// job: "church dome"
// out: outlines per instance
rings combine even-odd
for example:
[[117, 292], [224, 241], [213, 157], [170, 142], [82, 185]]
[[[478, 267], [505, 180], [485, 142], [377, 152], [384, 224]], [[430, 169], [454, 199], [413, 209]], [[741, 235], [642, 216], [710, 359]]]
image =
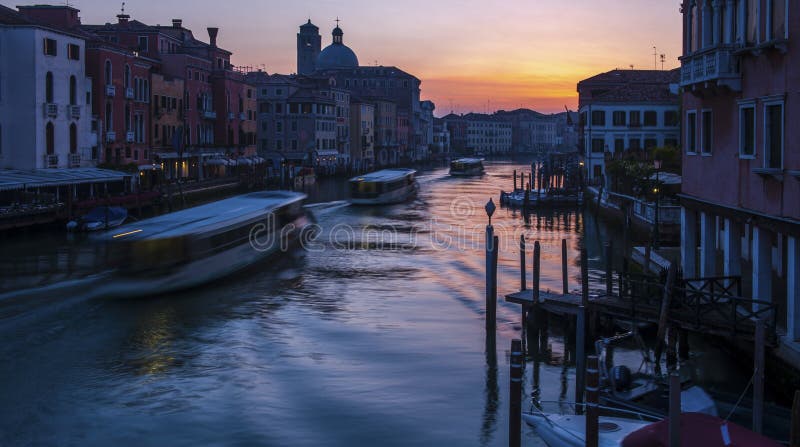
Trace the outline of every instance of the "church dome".
[[316, 63], [316, 70], [338, 69], [357, 68], [359, 65], [357, 57], [355, 53], [350, 48], [343, 44], [343, 32], [338, 26], [332, 32], [333, 38], [333, 42], [319, 53]]

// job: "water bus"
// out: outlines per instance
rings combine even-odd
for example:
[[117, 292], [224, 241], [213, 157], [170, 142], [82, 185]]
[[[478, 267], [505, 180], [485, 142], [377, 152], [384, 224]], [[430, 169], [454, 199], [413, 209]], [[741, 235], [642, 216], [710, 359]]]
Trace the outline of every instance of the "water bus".
[[484, 174], [483, 159], [477, 158], [461, 158], [451, 162], [450, 167], [449, 175], [454, 176], [479, 176]]
[[350, 180], [350, 203], [362, 205], [379, 205], [405, 202], [417, 194], [419, 185], [415, 178], [416, 171], [411, 169], [386, 169], [351, 178]]
[[101, 240], [109, 244], [110, 262], [116, 268], [114, 278], [105, 285], [103, 293], [110, 296], [152, 295], [193, 287], [216, 280], [249, 266], [276, 252], [288, 250], [289, 246], [310, 231], [313, 218], [303, 207], [304, 194], [285, 191], [265, 191], [246, 194], [125, 225], [99, 236]]

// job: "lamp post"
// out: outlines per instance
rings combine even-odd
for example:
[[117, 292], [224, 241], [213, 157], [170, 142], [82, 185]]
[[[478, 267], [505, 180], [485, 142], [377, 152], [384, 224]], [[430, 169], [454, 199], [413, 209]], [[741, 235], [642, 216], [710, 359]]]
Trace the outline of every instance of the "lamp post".
[[656, 185], [652, 191], [656, 194], [654, 223], [653, 236], [653, 248], [658, 250], [659, 246], [659, 231], [660, 195], [660, 183], [659, 174], [662, 164], [661, 160], [656, 159], [654, 162], [654, 166], [656, 170]]

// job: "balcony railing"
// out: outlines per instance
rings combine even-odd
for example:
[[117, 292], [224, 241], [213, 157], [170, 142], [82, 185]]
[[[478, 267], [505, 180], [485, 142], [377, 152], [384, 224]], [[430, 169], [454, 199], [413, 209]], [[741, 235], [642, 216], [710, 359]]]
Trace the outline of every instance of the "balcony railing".
[[109, 142], [115, 142], [116, 140], [116, 133], [113, 131], [107, 131], [106, 134], [106, 141]]
[[70, 117], [73, 119], [79, 119], [81, 115], [81, 110], [80, 106], [76, 105], [70, 105], [69, 107], [68, 105]]
[[131, 87], [127, 87], [125, 90], [125, 98], [128, 99], [133, 99], [134, 97], [134, 89]]
[[48, 168], [57, 168], [58, 166], [59, 160], [59, 156], [57, 155], [47, 154], [44, 156], [45, 166]]
[[726, 86], [735, 91], [741, 91], [741, 75], [737, 70], [733, 53], [733, 47], [718, 46], [712, 48], [701, 50], [681, 58], [681, 86], [689, 86], [693, 84], [708, 82], [714, 82], [719, 85]]
[[135, 134], [133, 131], [129, 131], [127, 132], [126, 133], [126, 142], [130, 143], [135, 141]]
[[115, 95], [115, 86], [113, 85], [106, 85], [106, 91], [105, 89], [106, 95], [106, 96], [110, 97], [114, 97]]
[[45, 103], [43, 109], [45, 118], [56, 118], [58, 115], [58, 108], [57, 104], [51, 103]]
[[68, 156], [68, 167], [73, 168], [80, 167], [81, 165], [81, 155], [76, 153], [70, 153]]
[[217, 115], [215, 111], [209, 110], [204, 110], [202, 113], [203, 118], [208, 119], [216, 119], [217, 117]]

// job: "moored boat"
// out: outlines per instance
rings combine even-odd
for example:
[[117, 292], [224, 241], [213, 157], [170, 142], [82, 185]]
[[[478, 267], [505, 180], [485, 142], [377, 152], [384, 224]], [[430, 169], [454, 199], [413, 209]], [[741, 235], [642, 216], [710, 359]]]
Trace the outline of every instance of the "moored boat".
[[114, 228], [119, 226], [126, 220], [128, 213], [125, 208], [117, 206], [100, 206], [94, 208], [85, 215], [75, 220], [68, 222], [67, 227], [67, 231], [99, 231]]
[[419, 186], [415, 178], [416, 171], [411, 169], [386, 169], [351, 178], [350, 180], [350, 203], [362, 205], [379, 205], [405, 202], [417, 194]]
[[479, 176], [484, 174], [483, 158], [461, 158], [451, 162], [450, 167], [449, 175], [454, 176]]
[[304, 194], [282, 191], [269, 191], [246, 194], [122, 226], [115, 231], [104, 233], [100, 238], [110, 244], [109, 251], [112, 255], [112, 263], [116, 270], [114, 278], [103, 289], [103, 294], [109, 296], [135, 296], [159, 294], [197, 286], [223, 277], [249, 266], [274, 253], [288, 250], [290, 245], [312, 228], [313, 218], [303, 207]]
[[[549, 447], [582, 447], [586, 445], [586, 415], [546, 413], [536, 408], [532, 408], [530, 412], [523, 413], [522, 418], [545, 442]], [[598, 419], [598, 447], [620, 447], [626, 436], [651, 424], [652, 420], [648, 419], [643, 415], [638, 418], [631, 413], [630, 417], [613, 417], [601, 415]]]

